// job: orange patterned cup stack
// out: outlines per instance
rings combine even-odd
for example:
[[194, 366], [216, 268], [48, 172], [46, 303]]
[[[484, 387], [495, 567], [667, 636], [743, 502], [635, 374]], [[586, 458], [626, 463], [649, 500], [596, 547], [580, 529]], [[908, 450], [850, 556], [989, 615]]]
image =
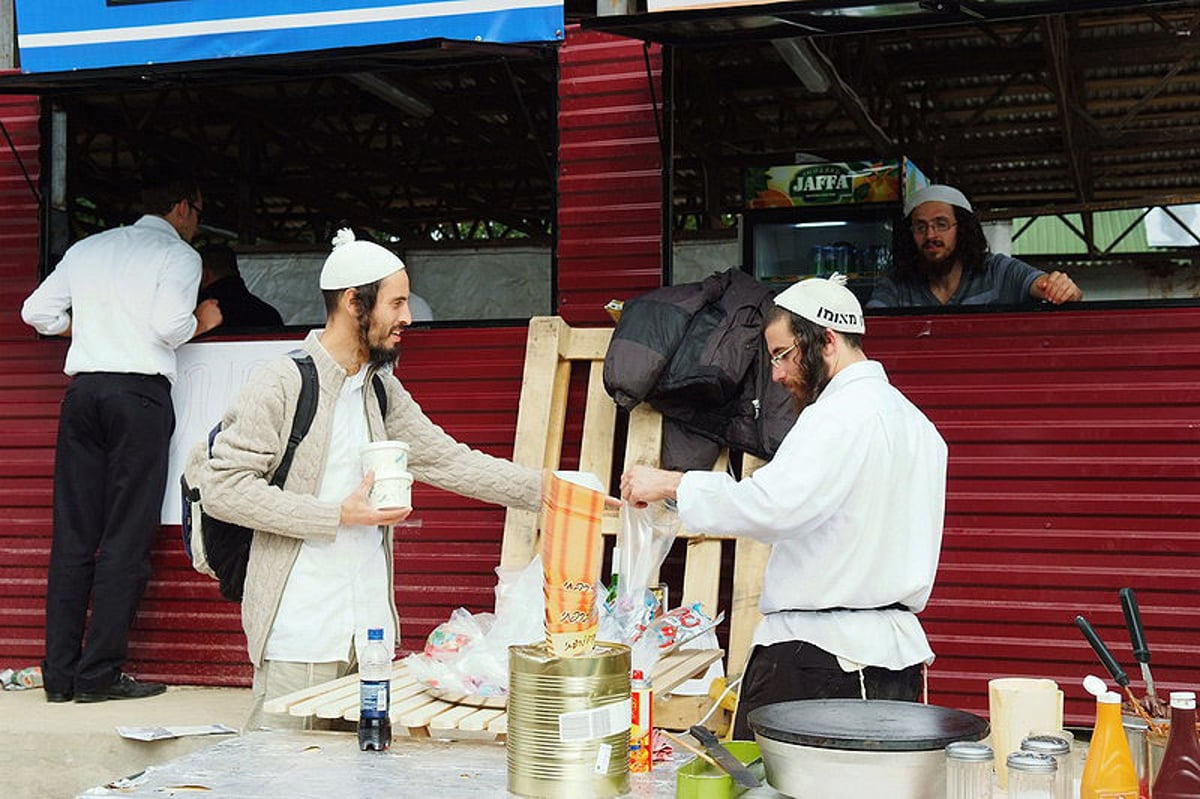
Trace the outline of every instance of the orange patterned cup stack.
[[599, 579], [602, 560], [601, 520], [605, 496], [600, 492], [552, 475], [546, 502], [542, 544], [546, 613], [545, 622], [547, 646], [555, 656], [568, 657], [587, 655], [592, 652], [598, 627], [598, 607], [595, 587]]

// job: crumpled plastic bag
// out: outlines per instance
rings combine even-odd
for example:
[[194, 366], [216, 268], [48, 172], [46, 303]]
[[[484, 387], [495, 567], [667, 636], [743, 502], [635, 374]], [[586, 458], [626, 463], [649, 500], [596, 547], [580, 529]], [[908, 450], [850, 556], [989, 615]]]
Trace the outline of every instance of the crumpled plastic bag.
[[433, 630], [428, 637], [424, 651], [405, 658], [404, 662], [417, 681], [436, 694], [461, 694], [483, 698], [508, 695], [508, 649], [510, 645], [536, 643], [544, 637], [544, 601], [542, 589], [542, 566], [540, 555], [522, 569], [496, 568], [499, 581], [496, 587], [495, 613], [472, 614], [464, 608], [455, 609], [448, 620]]

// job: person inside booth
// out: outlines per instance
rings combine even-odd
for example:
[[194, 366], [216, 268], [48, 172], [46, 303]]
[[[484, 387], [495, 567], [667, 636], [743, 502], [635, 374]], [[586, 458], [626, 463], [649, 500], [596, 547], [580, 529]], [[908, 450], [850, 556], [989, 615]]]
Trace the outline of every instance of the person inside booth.
[[1008, 255], [990, 252], [981, 224], [966, 196], [959, 190], [947, 185], [934, 184], [915, 192], [906, 200], [904, 226], [896, 231], [894, 251], [895, 266], [891, 275], [880, 280], [866, 304], [867, 308], [930, 307], [969, 305], [1012, 305], [1042, 301], [1057, 305], [1082, 300], [1083, 292], [1066, 273], [1056, 271], [1047, 273]]

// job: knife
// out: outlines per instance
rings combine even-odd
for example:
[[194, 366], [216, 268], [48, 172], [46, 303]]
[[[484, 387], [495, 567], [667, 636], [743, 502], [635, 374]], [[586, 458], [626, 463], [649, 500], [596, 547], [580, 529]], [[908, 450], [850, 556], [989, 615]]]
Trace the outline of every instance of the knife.
[[1128, 688], [1129, 682], [1129, 677], [1100, 638], [1090, 622], [1083, 615], [1079, 615], [1074, 619], [1076, 624], [1116, 683], [1123, 688]]
[[1157, 706], [1157, 697], [1154, 683], [1150, 669], [1151, 654], [1145, 636], [1136, 595], [1133, 588], [1121, 588], [1119, 594], [1126, 623], [1129, 633], [1134, 656], [1139, 663], [1147, 694], [1153, 703]]
[[753, 788], [760, 787], [761, 782], [741, 761], [722, 745], [713, 733], [705, 727], [699, 725], [695, 725], [689, 728], [689, 732], [721, 768], [728, 772], [737, 784], [747, 788]]

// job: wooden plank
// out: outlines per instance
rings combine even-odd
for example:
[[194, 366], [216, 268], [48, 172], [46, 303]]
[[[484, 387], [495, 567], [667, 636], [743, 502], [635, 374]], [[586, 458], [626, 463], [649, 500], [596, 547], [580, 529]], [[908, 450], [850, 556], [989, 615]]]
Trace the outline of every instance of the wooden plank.
[[412, 728], [429, 727], [435, 718], [443, 714], [454, 710], [457, 706], [438, 700], [434, 700], [424, 705], [409, 709], [398, 715], [400, 725]]
[[748, 658], [754, 631], [761, 617], [758, 606], [767, 561], [771, 552], [771, 546], [746, 538], [739, 538], [735, 545], [735, 557], [729, 637], [729, 657], [726, 664], [726, 671], [730, 678], [740, 675]]
[[333, 681], [307, 687], [264, 702], [264, 712], [271, 713], [288, 713], [292, 715], [308, 715], [290, 712], [293, 706], [304, 704], [313, 700], [322, 701], [324, 696], [331, 690], [337, 690], [347, 686], [353, 686], [356, 691], [359, 679], [356, 673]]
[[720, 572], [722, 560], [722, 541], [716, 538], [704, 537], [695, 537], [687, 539], [687, 547], [681, 604], [688, 605], [699, 601], [708, 615], [713, 616], [718, 612]]
[[437, 737], [441, 734], [456, 732], [461, 721], [477, 712], [479, 708], [468, 705], [454, 705], [444, 712], [432, 719], [428, 724], [431, 736]]
[[596, 360], [590, 364], [580, 455], [580, 470], [594, 474], [606, 485], [612, 472], [613, 456], [613, 445], [616, 423], [616, 406], [605, 390], [603, 384], [603, 360]]
[[666, 694], [684, 682], [698, 675], [723, 656], [723, 651], [719, 649], [710, 650], [679, 650], [659, 660], [652, 673], [651, 685], [654, 691]]
[[630, 412], [624, 464], [625, 469], [638, 464], [648, 465], [657, 467], [660, 463], [662, 435], [662, 420], [660, 415], [643, 402]]
[[606, 356], [612, 333], [612, 328], [567, 328], [569, 334], [563, 337], [560, 343], [559, 353], [562, 358], [569, 360], [587, 360], [603, 362]]
[[507, 711], [483, 708], [462, 719], [459, 724], [459, 729], [467, 733], [476, 732], [485, 733], [490, 737], [489, 725], [498, 718], [505, 715]]
[[[530, 320], [513, 454], [513, 462], [534, 468], [544, 468], [546, 451], [551, 428], [551, 409], [558, 356], [558, 339], [564, 324], [558, 317], [535, 317]], [[537, 512], [509, 508], [506, 513], [500, 564], [508, 568], [521, 568], [531, 560], [536, 550]]]

